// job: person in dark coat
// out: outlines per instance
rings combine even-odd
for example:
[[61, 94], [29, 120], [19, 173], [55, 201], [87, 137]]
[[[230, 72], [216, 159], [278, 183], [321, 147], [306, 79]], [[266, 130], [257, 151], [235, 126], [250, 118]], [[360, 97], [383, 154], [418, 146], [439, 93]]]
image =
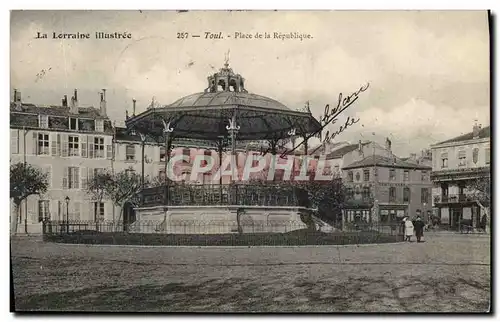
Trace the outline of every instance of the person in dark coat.
[[417, 217], [413, 224], [414, 225], [415, 233], [417, 240], [417, 242], [421, 242], [421, 238], [423, 235], [424, 227], [425, 225], [420, 216], [417, 216]]

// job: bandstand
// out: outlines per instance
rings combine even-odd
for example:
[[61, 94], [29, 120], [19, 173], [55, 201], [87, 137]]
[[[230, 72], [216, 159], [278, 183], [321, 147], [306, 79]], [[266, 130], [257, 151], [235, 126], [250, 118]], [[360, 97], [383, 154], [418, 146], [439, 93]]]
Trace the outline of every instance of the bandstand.
[[[181, 98], [169, 105], [160, 107], [152, 106], [138, 115], [131, 115], [126, 121], [127, 128], [145, 136], [151, 136], [166, 146], [165, 174], [172, 170], [167, 168], [171, 157], [172, 142], [177, 139], [193, 139], [207, 141], [208, 145], [217, 147], [220, 163], [224, 150], [235, 156], [237, 141], [268, 141], [270, 146], [269, 154], [276, 156], [278, 143], [298, 137], [306, 138], [321, 130], [321, 125], [312, 115], [310, 111], [296, 111], [271, 98], [247, 92], [245, 85], [245, 79], [239, 74], [234, 73], [227, 62], [218, 72], [208, 77], [208, 86], [204, 91]], [[291, 184], [283, 186], [271, 181], [257, 185], [232, 178], [230, 183], [222, 184], [222, 179], [216, 184], [191, 185], [172, 182], [166, 175], [162, 186], [143, 189], [141, 193], [141, 203], [136, 209], [137, 223], [131, 226], [132, 230], [139, 232], [188, 233], [281, 232], [306, 228], [312, 216], [308, 201], [307, 192]], [[141, 222], [158, 222], [157, 226], [141, 225]]]

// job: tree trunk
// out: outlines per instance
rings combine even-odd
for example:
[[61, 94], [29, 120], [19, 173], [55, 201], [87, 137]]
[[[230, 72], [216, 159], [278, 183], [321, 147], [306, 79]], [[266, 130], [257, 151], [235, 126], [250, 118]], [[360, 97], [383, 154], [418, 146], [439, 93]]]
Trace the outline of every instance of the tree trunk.
[[19, 215], [21, 208], [19, 203], [14, 202], [14, 211], [11, 218], [11, 234], [13, 234], [17, 233], [18, 227]]
[[124, 209], [124, 204], [120, 204], [122, 205], [117, 205], [120, 207], [120, 211], [118, 217], [118, 218], [115, 222], [115, 232], [118, 228], [120, 223], [120, 218], [121, 220]]

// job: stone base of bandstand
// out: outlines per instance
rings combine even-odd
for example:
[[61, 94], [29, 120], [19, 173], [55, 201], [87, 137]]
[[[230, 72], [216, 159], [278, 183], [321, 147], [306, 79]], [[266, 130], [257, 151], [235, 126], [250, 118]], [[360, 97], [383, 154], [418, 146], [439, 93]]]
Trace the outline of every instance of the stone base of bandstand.
[[129, 227], [129, 232], [134, 233], [194, 234], [219, 234], [238, 233], [239, 226], [243, 233], [267, 233], [272, 232], [281, 233], [308, 228], [301, 218], [301, 215], [306, 216], [310, 215], [310, 210], [302, 207], [270, 206], [158, 206], [152, 207], [135, 208], [137, 221]]

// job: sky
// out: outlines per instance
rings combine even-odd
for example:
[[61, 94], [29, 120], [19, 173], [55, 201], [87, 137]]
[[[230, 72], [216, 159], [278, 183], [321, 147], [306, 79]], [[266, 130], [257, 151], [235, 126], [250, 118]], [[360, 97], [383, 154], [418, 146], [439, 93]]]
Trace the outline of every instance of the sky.
[[[341, 115], [336, 125], [330, 125], [327, 129], [334, 133], [348, 116], [361, 120], [336, 137], [336, 141], [374, 140], [383, 145], [386, 137], [391, 140], [394, 153], [401, 156], [417, 153], [430, 145], [471, 131], [475, 120], [484, 126], [490, 124], [489, 101], [489, 31], [487, 11], [249, 11], [194, 11], [178, 13], [171, 11], [12, 11], [11, 19], [11, 99], [14, 87], [21, 91], [23, 102], [59, 105], [64, 94], [70, 96], [77, 87], [80, 106], [99, 106], [99, 93], [102, 88], [107, 88], [108, 115], [120, 125], [125, 117], [125, 110], [132, 111], [132, 98], [137, 100], [137, 113], [146, 109], [153, 97], [161, 104], [169, 104], [184, 96], [204, 90], [207, 86], [206, 77], [223, 67], [225, 55], [229, 50], [229, 65], [246, 79], [245, 86], [248, 91], [278, 100], [293, 110], [300, 108], [309, 100], [312, 114], [319, 119], [326, 104], [336, 105], [339, 93], [347, 96], [369, 82], [368, 90], [360, 94], [359, 99]], [[310, 34], [312, 39], [233, 39], [236, 32], [247, 34], [273, 32]], [[126, 32], [132, 34], [130, 39], [94, 39], [94, 32]], [[53, 33], [91, 33], [91, 39], [51, 39]], [[225, 39], [204, 39], [205, 32], [222, 33]], [[177, 33], [200, 34], [198, 38], [177, 39]], [[48, 39], [35, 39], [38, 32], [48, 34]]]

